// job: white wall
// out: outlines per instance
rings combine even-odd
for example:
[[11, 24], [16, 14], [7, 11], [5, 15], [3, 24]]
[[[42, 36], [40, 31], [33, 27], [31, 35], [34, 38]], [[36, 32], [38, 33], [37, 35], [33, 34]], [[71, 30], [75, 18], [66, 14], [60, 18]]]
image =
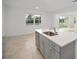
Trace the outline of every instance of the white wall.
[[[35, 10], [31, 10], [18, 8], [7, 6], [5, 5], [3, 9], [3, 36], [13, 36], [26, 34], [33, 33], [35, 29], [40, 28], [47, 28], [45, 29], [49, 28], [53, 28], [54, 27], [59, 28], [58, 21], [58, 16], [62, 16], [62, 15], [66, 16], [70, 15], [71, 16], [76, 15], [76, 11], [69, 12], [71, 11], [67, 12], [68, 11], [64, 12], [65, 11], [58, 13], [60, 12], [56, 13], [52, 13], [40, 12]], [[34, 14], [38, 14], [41, 15], [42, 19], [41, 18], [42, 22], [41, 25], [26, 25], [25, 22], [25, 15], [30, 13]]]
[[5, 36], [7, 30], [6, 27], [6, 9], [4, 5], [2, 5], [2, 36]]
[[3, 7], [2, 10], [3, 8], [2, 13], [3, 13], [2, 16], [2, 35], [5, 36], [5, 9], [3, 5]]
[[[12, 7], [6, 7], [6, 14], [5, 18], [6, 22], [5, 27], [6, 25], [4, 33], [6, 30], [5, 36], [13, 36], [26, 34], [33, 33], [36, 28], [50, 28], [51, 26], [51, 21], [52, 17], [50, 13], [48, 13], [33, 11], [34, 10], [30, 11], [26, 10]], [[29, 13], [42, 15], [41, 16], [42, 18], [41, 19], [41, 23], [42, 21], [41, 25], [26, 25], [25, 22], [25, 15]], [[3, 22], [4, 22], [4, 21], [3, 20]]]

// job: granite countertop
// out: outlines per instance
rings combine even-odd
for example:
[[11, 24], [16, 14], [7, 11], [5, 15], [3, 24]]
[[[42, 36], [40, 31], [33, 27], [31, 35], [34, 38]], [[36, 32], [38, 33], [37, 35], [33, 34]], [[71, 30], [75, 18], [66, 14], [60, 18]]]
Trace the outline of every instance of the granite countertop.
[[53, 36], [49, 36], [43, 33], [44, 32], [49, 31], [53, 32], [53, 29], [49, 30], [50, 29], [38, 29], [34, 30], [36, 31], [42, 35], [46, 37], [50, 40], [52, 41], [61, 47], [63, 47], [72, 42], [76, 40], [77, 39], [77, 35], [76, 31], [69, 29], [61, 29], [57, 30], [58, 35]]

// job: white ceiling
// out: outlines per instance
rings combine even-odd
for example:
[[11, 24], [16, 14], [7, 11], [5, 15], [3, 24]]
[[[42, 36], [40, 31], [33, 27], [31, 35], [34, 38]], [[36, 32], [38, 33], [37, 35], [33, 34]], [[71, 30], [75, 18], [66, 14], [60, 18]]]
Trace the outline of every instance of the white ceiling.
[[[36, 10], [35, 8], [37, 7], [38, 12], [39, 11], [45, 11], [50, 12], [57, 11], [63, 9], [69, 8], [76, 7], [76, 3], [71, 2], [74, 0], [3, 0], [3, 4], [7, 5], [8, 6], [22, 8], [29, 9], [30, 10]], [[38, 7], [39, 7], [39, 8], [38, 9]], [[76, 8], [75, 9], [76, 11]]]

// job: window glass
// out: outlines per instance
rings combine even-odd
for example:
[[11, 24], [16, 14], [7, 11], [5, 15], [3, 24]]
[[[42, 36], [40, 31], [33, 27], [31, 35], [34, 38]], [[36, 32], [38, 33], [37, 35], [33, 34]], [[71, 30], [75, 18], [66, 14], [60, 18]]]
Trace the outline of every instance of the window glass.
[[68, 21], [68, 17], [62, 16], [60, 16], [59, 19], [59, 26], [60, 28], [65, 27], [69, 26], [67, 24]]
[[33, 24], [33, 20], [32, 15], [28, 14], [30, 15], [27, 15], [26, 20], [26, 24]]
[[74, 24], [76, 24], [76, 20], [77, 22], [76, 17], [76, 16], [74, 16]]
[[33, 15], [29, 14], [27, 15], [26, 16], [26, 24], [41, 24], [41, 16], [39, 15]]

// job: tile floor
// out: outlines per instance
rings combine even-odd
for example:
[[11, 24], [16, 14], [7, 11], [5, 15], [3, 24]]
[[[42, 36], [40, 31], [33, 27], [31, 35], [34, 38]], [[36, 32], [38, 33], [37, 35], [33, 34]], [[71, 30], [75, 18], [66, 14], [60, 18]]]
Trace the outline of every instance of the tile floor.
[[13, 37], [9, 37], [5, 39], [3, 39], [3, 59], [43, 59], [42, 55], [40, 53], [37, 49], [35, 45], [35, 39], [34, 34], [31, 34], [27, 35], [19, 36]]

